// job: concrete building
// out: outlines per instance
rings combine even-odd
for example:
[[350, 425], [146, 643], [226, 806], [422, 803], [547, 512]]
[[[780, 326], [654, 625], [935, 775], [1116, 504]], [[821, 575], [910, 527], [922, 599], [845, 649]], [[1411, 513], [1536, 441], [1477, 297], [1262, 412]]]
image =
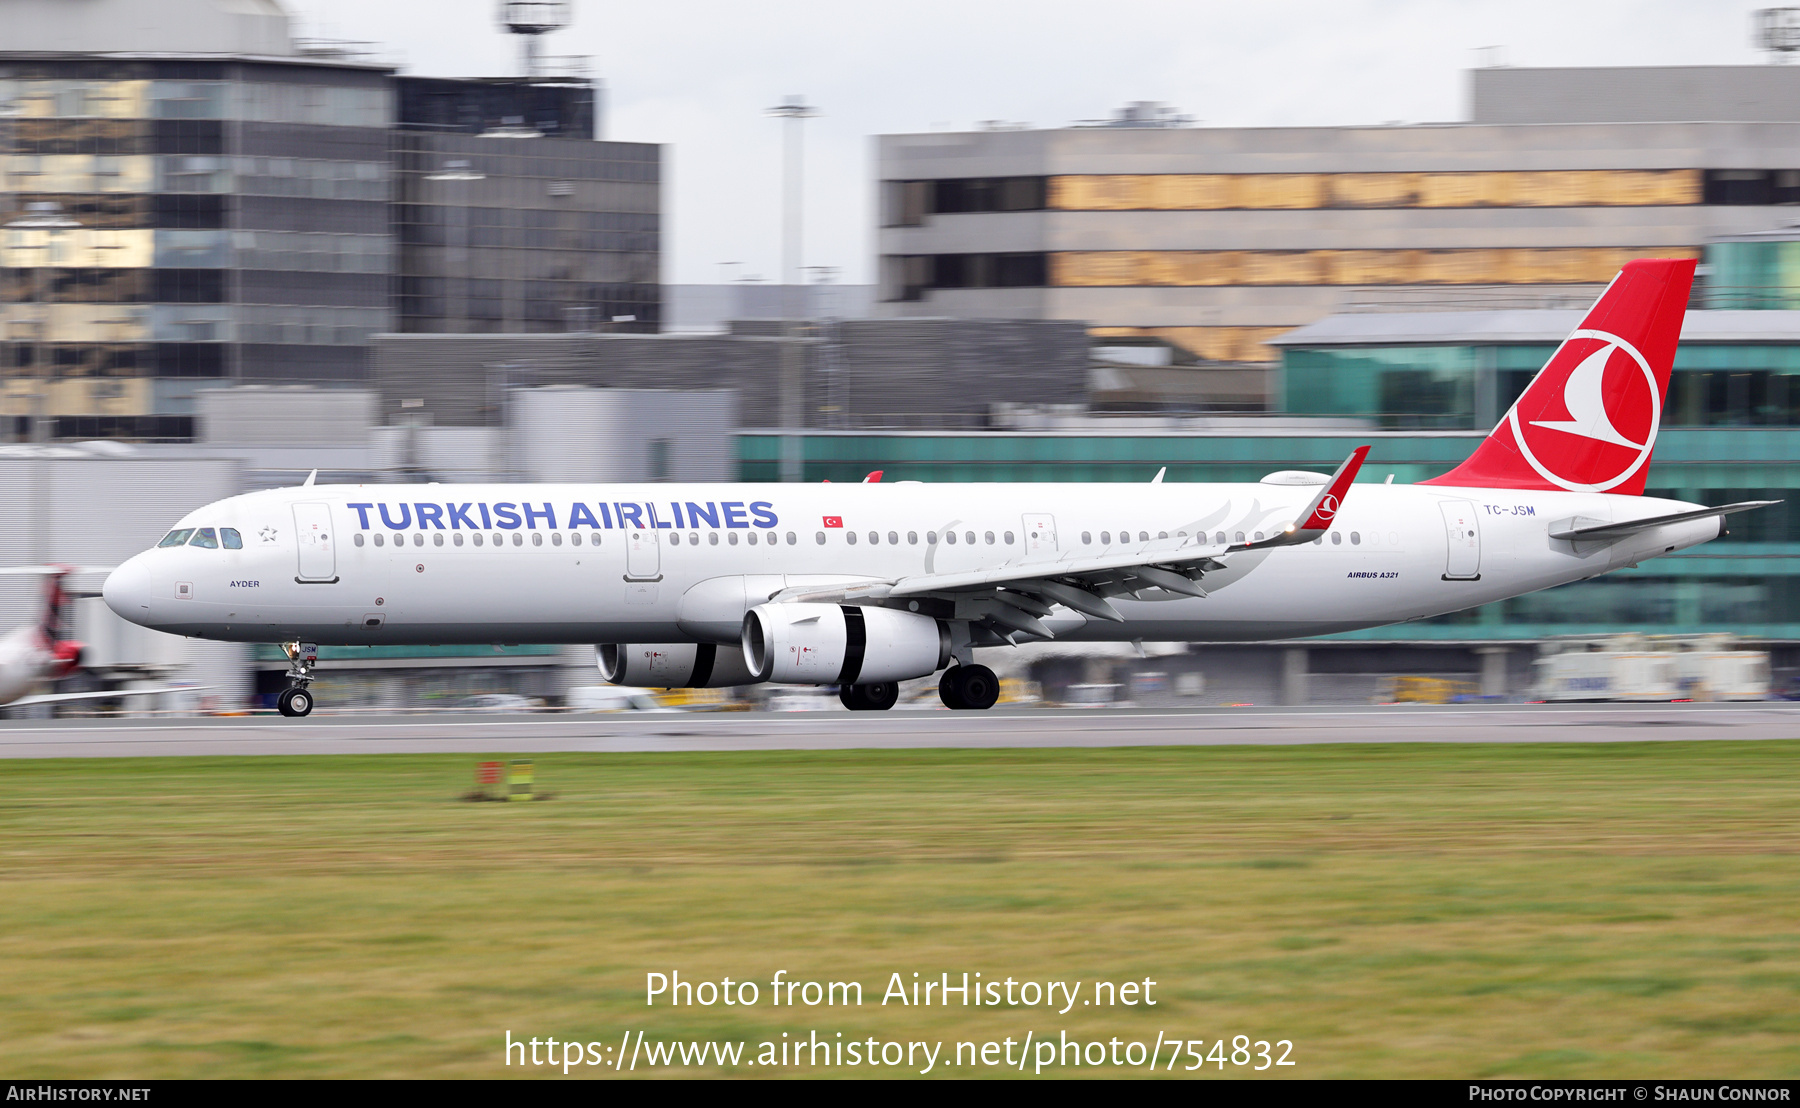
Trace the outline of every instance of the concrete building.
[[1280, 356], [1271, 339], [1357, 304], [1569, 306], [1591, 299], [1624, 261], [1637, 257], [1695, 256], [1713, 238], [1764, 231], [1787, 220], [1776, 207], [1800, 201], [1800, 66], [1567, 70], [1486, 69], [1473, 72], [1471, 122], [1366, 127], [1222, 128], [1153, 124], [880, 136], [880, 312], [887, 315], [1081, 320], [1100, 338], [1155, 337], [1209, 360], [1275, 362]]

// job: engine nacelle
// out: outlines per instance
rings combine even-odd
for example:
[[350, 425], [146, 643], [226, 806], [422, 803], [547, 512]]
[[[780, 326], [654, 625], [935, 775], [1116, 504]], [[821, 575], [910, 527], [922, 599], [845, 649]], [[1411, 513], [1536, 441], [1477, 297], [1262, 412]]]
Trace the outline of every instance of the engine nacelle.
[[944, 622], [921, 614], [886, 608], [818, 603], [773, 603], [756, 606], [745, 616], [742, 637], [744, 663], [757, 680], [817, 684], [867, 684], [927, 676], [949, 663], [950, 635]]
[[56, 662], [48, 676], [55, 680], [68, 676], [80, 668], [86, 653], [84, 644], [67, 640], [57, 640], [51, 650]]
[[728, 687], [752, 684], [762, 680], [751, 675], [745, 665], [742, 651], [710, 644], [603, 644], [596, 647], [598, 669], [607, 682], [618, 685], [655, 688]]

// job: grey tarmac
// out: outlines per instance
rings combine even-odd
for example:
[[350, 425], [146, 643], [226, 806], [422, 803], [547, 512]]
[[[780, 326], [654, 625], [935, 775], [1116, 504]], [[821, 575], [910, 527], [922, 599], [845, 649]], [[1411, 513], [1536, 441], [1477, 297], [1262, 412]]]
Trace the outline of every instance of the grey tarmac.
[[1760, 740], [1800, 738], [1800, 704], [1762, 702], [1739, 704], [1669, 704], [1402, 706], [1332, 708], [1016, 709], [985, 712], [915, 711], [857, 714], [835, 711], [781, 713], [437, 714], [320, 713], [306, 720], [278, 716], [0, 721], [0, 758], [417, 753], [514, 753], [960, 748], [1014, 748], [1456, 742], [1472, 743]]

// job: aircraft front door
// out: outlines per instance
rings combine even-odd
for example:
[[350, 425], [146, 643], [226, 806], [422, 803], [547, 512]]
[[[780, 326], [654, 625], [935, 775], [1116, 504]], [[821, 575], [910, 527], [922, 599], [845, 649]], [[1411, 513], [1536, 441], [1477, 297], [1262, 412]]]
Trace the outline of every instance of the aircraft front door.
[[626, 578], [630, 580], [657, 580], [660, 576], [660, 549], [657, 531], [650, 529], [637, 529], [629, 532], [627, 538], [627, 555]]
[[1056, 527], [1053, 515], [1041, 513], [1025, 513], [1022, 518], [1022, 526], [1025, 542], [1025, 551], [1028, 556], [1039, 556], [1054, 557], [1058, 551]]
[[1480, 540], [1478, 519], [1474, 504], [1469, 501], [1456, 500], [1440, 502], [1447, 542], [1447, 563], [1443, 579], [1448, 580], [1478, 580], [1480, 576]]
[[303, 502], [292, 505], [298, 550], [298, 567], [297, 580], [304, 582], [331, 582], [337, 579], [335, 568], [335, 541], [329, 504], [321, 502]]

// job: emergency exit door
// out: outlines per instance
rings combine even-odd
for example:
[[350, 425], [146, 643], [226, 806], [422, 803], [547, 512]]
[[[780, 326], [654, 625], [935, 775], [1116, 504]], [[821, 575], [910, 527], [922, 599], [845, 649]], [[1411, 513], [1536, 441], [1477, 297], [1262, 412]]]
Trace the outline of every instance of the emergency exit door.
[[652, 529], [635, 529], [628, 532], [626, 539], [627, 548], [626, 579], [631, 580], [656, 580], [660, 578], [660, 549], [657, 531]]
[[1026, 555], [1052, 557], [1058, 552], [1058, 545], [1056, 527], [1053, 515], [1041, 513], [1027, 513], [1022, 516], [1022, 525]]
[[1443, 580], [1478, 580], [1480, 576], [1480, 538], [1476, 506], [1473, 502], [1457, 500], [1440, 502], [1447, 543], [1447, 560]]

